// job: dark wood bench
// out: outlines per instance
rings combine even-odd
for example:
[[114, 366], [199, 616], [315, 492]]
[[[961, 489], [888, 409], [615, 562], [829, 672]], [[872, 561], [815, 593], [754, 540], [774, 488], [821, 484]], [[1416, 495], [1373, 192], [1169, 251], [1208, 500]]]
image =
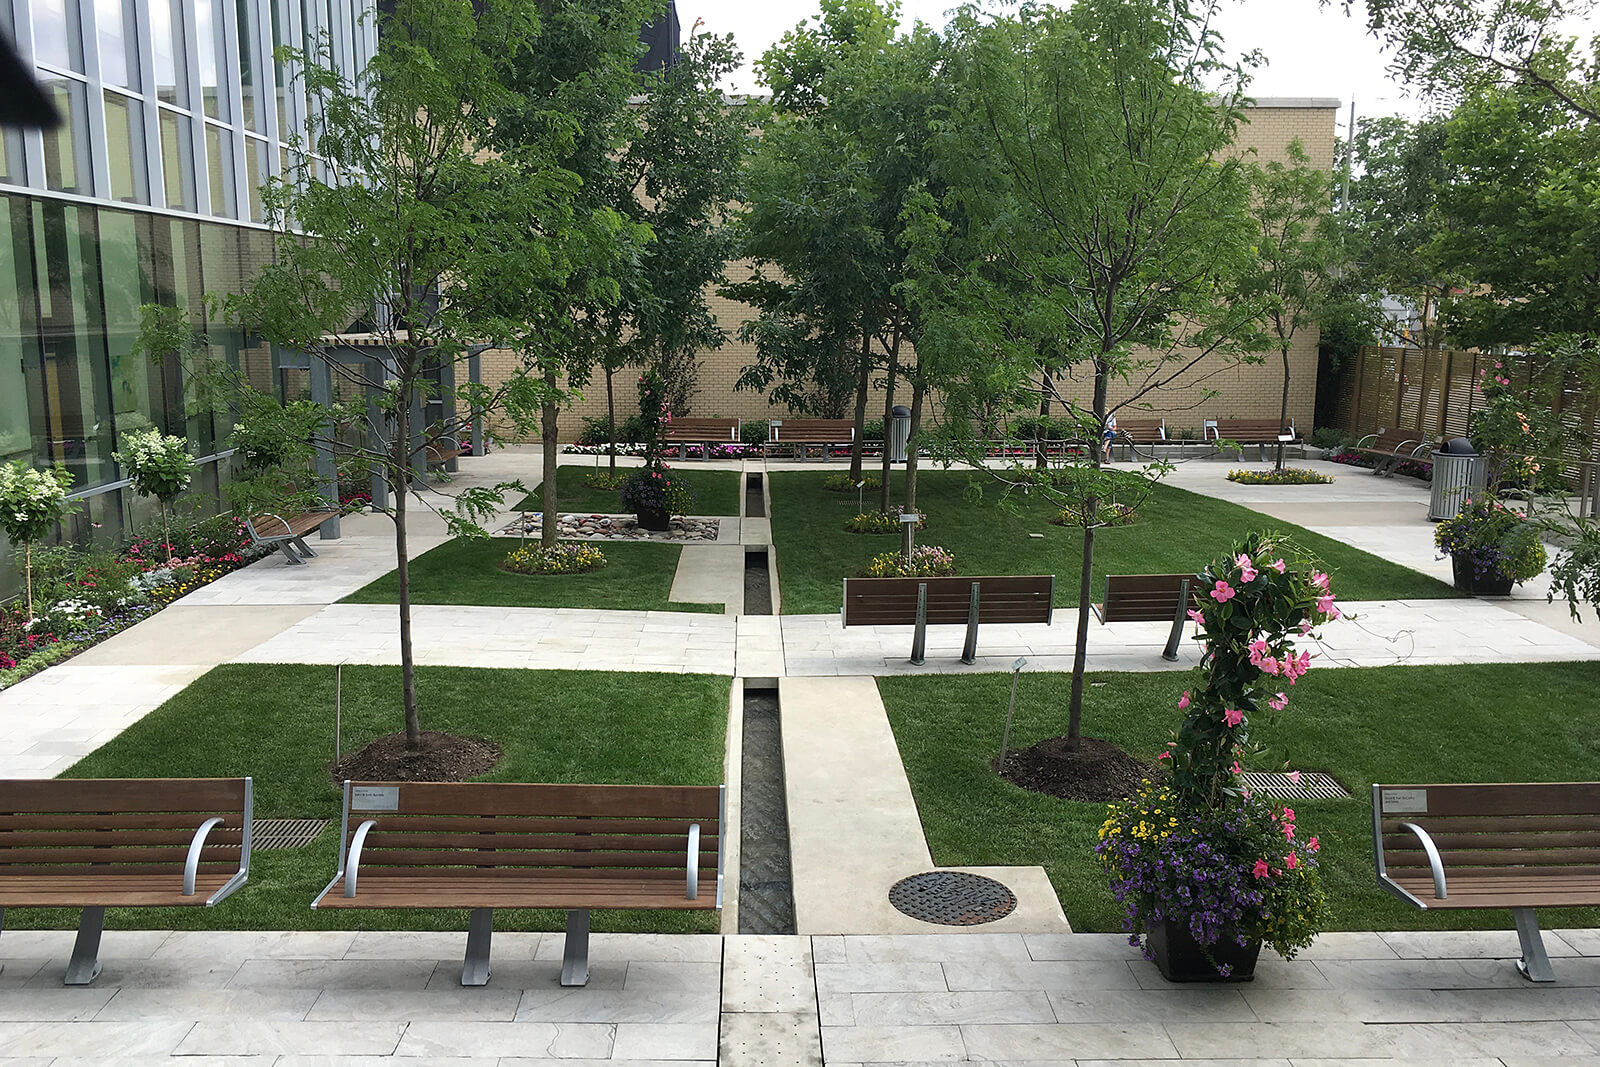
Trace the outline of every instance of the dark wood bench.
[[76, 779], [0, 780], [0, 919], [8, 907], [82, 908], [80, 923], [63, 984], [88, 985], [101, 973], [98, 957], [106, 907], [212, 906], [245, 885], [249, 868], [253, 794], [251, 778], [228, 779]]
[[1206, 439], [1214, 442], [1231, 441], [1241, 445], [1252, 444], [1257, 445], [1259, 453], [1264, 459], [1266, 445], [1277, 445], [1286, 434], [1285, 444], [1298, 443], [1298, 437], [1292, 419], [1285, 429], [1276, 418], [1270, 419], [1233, 419], [1207, 420], [1204, 429]]
[[740, 420], [735, 418], [676, 418], [664, 425], [663, 444], [677, 447], [680, 458], [686, 458], [688, 446], [697, 444], [709, 447], [719, 445], [737, 444], [740, 440]]
[[1523, 952], [1517, 968], [1528, 979], [1541, 983], [1555, 980], [1534, 910], [1541, 907], [1586, 907], [1600, 905], [1600, 782], [1572, 783], [1372, 785], [1372, 805], [1377, 879], [1381, 887], [1421, 909], [1511, 909]]
[[1160, 575], [1107, 575], [1105, 601], [1090, 606], [1101, 623], [1171, 621], [1172, 627], [1162, 657], [1170, 662], [1178, 660], [1178, 647], [1187, 613], [1196, 602], [1198, 591], [1196, 574]]
[[554, 908], [568, 911], [561, 985], [581, 986], [587, 983], [590, 908], [710, 910], [722, 907], [724, 787], [535, 784], [346, 782], [339, 866], [334, 879], [311, 904], [315, 908], [457, 908], [471, 911], [461, 984], [480, 987], [488, 981], [494, 908]]
[[1113, 443], [1121, 443], [1129, 446], [1130, 451], [1141, 445], [1148, 446], [1164, 443], [1166, 439], [1164, 418], [1119, 418], [1116, 436]]
[[1415, 460], [1431, 451], [1438, 443], [1424, 440], [1413, 432], [1382, 429], [1375, 433], [1366, 435], [1358, 440], [1352, 448], [1355, 453], [1376, 457], [1378, 461], [1373, 470], [1373, 474], [1392, 477], [1401, 463], [1407, 460]]
[[915, 627], [910, 662], [918, 666], [924, 664], [927, 625], [965, 624], [967, 628], [961, 663], [975, 663], [978, 626], [982, 623], [1051, 623], [1054, 576], [1031, 576], [872, 578], [844, 578], [842, 621], [844, 627], [867, 625], [911, 625]]
[[463, 448], [458, 437], [440, 434], [429, 436], [424, 443], [424, 455], [425, 465], [430, 468], [444, 469], [453, 461], [466, 454], [467, 450]]
[[793, 449], [802, 460], [806, 454], [806, 446], [821, 446], [823, 459], [828, 459], [833, 446], [850, 446], [855, 440], [853, 420], [844, 419], [828, 419], [790, 418], [769, 421], [769, 434], [765, 449]]
[[303, 565], [305, 559], [317, 556], [305, 541], [305, 537], [318, 529], [325, 523], [339, 517], [340, 512], [334, 509], [282, 514], [265, 512], [246, 519], [246, 528], [254, 543], [265, 546], [276, 545], [291, 565]]

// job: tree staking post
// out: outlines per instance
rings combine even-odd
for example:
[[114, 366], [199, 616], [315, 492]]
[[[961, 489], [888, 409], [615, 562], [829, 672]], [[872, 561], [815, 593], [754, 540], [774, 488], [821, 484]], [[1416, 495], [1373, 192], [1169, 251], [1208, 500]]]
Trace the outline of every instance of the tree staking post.
[[914, 512], [904, 512], [899, 516], [902, 528], [902, 551], [907, 569], [910, 570], [912, 566], [912, 554], [914, 546], [914, 531], [922, 516]]
[[1027, 662], [1026, 657], [1018, 657], [1012, 665], [1013, 675], [1007, 714], [1005, 721], [999, 759], [1000, 764], [1004, 763], [1008, 749], [1020, 672]]

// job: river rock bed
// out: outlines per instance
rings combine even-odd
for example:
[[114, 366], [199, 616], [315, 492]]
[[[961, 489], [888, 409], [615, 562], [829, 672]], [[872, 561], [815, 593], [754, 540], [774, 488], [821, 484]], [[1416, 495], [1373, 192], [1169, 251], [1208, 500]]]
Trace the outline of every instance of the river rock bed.
[[[717, 541], [721, 521], [716, 518], [672, 517], [668, 531], [649, 531], [641, 528], [633, 515], [582, 514], [560, 514], [558, 518], [558, 538], [568, 540], [667, 541], [674, 542]], [[542, 535], [542, 512], [529, 512], [519, 517], [498, 532], [499, 536], [518, 537], [534, 537]]]

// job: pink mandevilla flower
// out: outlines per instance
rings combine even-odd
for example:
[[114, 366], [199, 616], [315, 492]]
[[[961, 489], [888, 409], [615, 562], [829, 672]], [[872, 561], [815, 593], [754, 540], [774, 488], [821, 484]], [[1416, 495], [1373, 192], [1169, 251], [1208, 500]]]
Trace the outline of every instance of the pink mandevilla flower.
[[1280, 672], [1280, 668], [1278, 660], [1270, 656], [1262, 658], [1257, 665], [1263, 672], [1270, 675], [1277, 676]]
[[1335, 605], [1335, 597], [1329, 593], [1318, 598], [1316, 606], [1318, 613], [1330, 619], [1336, 619], [1340, 617], [1339, 609]]
[[1317, 836], [1312, 836], [1306, 843], [1307, 850], [1314, 853], [1320, 849], [1319, 841]]
[[1197, 624], [1204, 625], [1204, 615], [1197, 609], [1191, 609], [1186, 613], [1188, 618]]
[[1253, 876], [1257, 879], [1264, 879], [1268, 877], [1270, 873], [1270, 867], [1264, 859], [1258, 859], [1255, 864], [1252, 871]]
[[1187, 708], [1190, 704], [1190, 696], [1189, 691], [1185, 690], [1183, 693], [1177, 705], [1180, 710]]
[[1299, 785], [1302, 776], [1300, 771], [1296, 770], [1288, 773], [1287, 777], [1288, 777], [1292, 784]]
[[1236, 759], [1232, 764], [1230, 770], [1233, 775], [1238, 776], [1243, 774], [1243, 770], [1239, 762]]
[[1235, 596], [1236, 592], [1229, 584], [1226, 580], [1219, 580], [1209, 595], [1219, 603], [1224, 603]]
[[1330, 583], [1329, 576], [1325, 573], [1319, 572], [1313, 572], [1310, 580], [1313, 585], [1325, 591], [1329, 591]]
[[1258, 573], [1254, 567], [1251, 558], [1246, 554], [1240, 554], [1235, 561], [1241, 569], [1241, 581], [1245, 583], [1251, 582], [1256, 578]]
[[1296, 869], [1299, 865], [1299, 861], [1297, 855], [1292, 851], [1285, 856], [1285, 864], [1288, 869]]
[[1276, 572], [1283, 574], [1286, 569], [1286, 564], [1284, 560], [1280, 558], [1274, 561], [1270, 565]]
[[1244, 716], [1242, 710], [1234, 709], [1225, 710], [1224, 719], [1227, 726], [1232, 727], [1238, 726], [1242, 721]]
[[1286, 694], [1280, 691], [1273, 698], [1269, 698], [1268, 703], [1269, 707], [1274, 710], [1281, 711], [1286, 707], [1287, 701]]

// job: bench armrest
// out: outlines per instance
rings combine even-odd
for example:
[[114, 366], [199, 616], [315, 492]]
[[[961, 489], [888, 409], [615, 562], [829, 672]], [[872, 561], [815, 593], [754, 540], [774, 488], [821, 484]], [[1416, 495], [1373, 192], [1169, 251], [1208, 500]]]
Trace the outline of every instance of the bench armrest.
[[285, 536], [292, 534], [292, 527], [284, 518], [274, 513], [262, 513], [246, 520], [252, 534], [256, 540], [261, 540], [266, 536], [280, 536], [278, 535], [264, 535], [255, 527], [256, 520], [265, 519], [274, 519], [284, 527]]
[[1440, 899], [1447, 899], [1446, 878], [1440, 854], [1430, 835], [1421, 827], [1413, 823], [1401, 823], [1400, 829], [1409, 831], [1417, 836], [1429, 861], [1435, 887], [1435, 898]]
[[361, 852], [367, 835], [376, 826], [376, 820], [366, 820], [359, 825], [352, 838], [344, 871], [344, 897], [353, 898], [356, 894], [358, 868]]
[[189, 845], [184, 870], [182, 891], [184, 896], [193, 896], [196, 890], [196, 882], [200, 858], [209, 832], [224, 821], [222, 817], [211, 817], [204, 821], [197, 830]]
[[686, 884], [686, 898], [692, 900], [697, 899], [698, 895], [699, 856], [700, 846], [701, 828], [699, 823], [694, 823], [689, 827], [687, 843]]

